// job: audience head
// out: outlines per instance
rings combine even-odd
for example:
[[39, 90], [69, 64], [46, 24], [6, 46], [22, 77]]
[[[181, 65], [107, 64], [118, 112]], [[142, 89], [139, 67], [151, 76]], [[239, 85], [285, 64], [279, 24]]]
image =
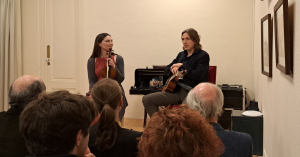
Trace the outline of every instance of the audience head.
[[[187, 33], [192, 41], [194, 41], [195, 45], [194, 46], [195, 50], [202, 50], [202, 45], [200, 43], [200, 36], [196, 30], [192, 28], [190, 28], [185, 30], [182, 32], [182, 36], [184, 33]], [[184, 47], [183, 48], [184, 50]]]
[[101, 33], [100, 35], [99, 33], [95, 39], [93, 52], [91, 56], [91, 58], [96, 58], [100, 56], [101, 52], [101, 47], [99, 45], [107, 36], [111, 36], [110, 34], [106, 33]]
[[222, 109], [224, 101], [224, 97], [222, 92], [220, 88], [217, 85], [209, 83], [201, 83], [195, 87], [188, 93], [187, 100], [187, 105], [192, 109], [199, 111], [202, 115], [204, 117], [210, 122], [217, 120], [219, 115], [221, 115], [223, 110]]
[[166, 108], [154, 114], [150, 121], [147, 125], [141, 137], [138, 145], [139, 153], [139, 157], [170, 157], [168, 156], [177, 157], [197, 157], [201, 156], [206, 157], [216, 157], [221, 155], [224, 149], [221, 140], [217, 136], [213, 128], [197, 111], [190, 109], [185, 105], [182, 105], [178, 108], [172, 109]]
[[103, 79], [97, 82], [94, 86], [91, 93], [92, 97], [94, 101], [98, 106], [100, 114], [98, 131], [97, 132], [97, 137], [96, 144], [98, 145], [98, 149], [101, 151], [111, 148], [114, 144], [116, 140], [117, 134], [117, 130], [116, 121], [119, 121], [118, 114], [120, 111], [122, 107], [122, 94], [121, 89], [117, 81], [114, 80], [109, 78], [103, 78]]
[[32, 101], [37, 99], [38, 98], [40, 94], [44, 93], [46, 90], [45, 84], [44, 83], [39, 77], [31, 75], [27, 75], [23, 76], [14, 81], [14, 82], [10, 87], [8, 95], [9, 101], [9, 105], [10, 103], [11, 107], [18, 107], [21, 109], [23, 109], [26, 105]]
[[80, 157], [83, 157], [87, 148], [89, 138], [89, 134], [88, 130], [94, 118], [97, 116], [98, 110], [95, 104], [94, 104], [84, 96], [80, 95], [71, 94], [67, 91], [57, 91], [52, 93], [45, 95], [39, 99], [34, 101], [27, 105], [21, 114], [20, 119], [20, 131], [25, 139], [28, 150], [33, 156], [43, 156], [65, 154], [74, 154]]

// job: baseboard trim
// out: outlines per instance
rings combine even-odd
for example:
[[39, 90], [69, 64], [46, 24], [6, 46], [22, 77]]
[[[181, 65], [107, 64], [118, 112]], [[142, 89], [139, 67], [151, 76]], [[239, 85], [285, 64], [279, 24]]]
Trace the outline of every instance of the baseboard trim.
[[263, 148], [263, 154], [264, 156], [262, 157], [267, 157], [267, 154], [265, 148]]

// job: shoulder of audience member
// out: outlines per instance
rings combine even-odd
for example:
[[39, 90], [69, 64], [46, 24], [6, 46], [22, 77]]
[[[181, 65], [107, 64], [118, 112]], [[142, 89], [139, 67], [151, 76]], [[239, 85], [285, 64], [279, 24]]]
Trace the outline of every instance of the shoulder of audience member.
[[135, 139], [139, 137], [142, 137], [140, 136], [144, 133], [143, 132], [133, 131], [135, 130], [130, 130], [125, 128], [121, 128], [121, 133], [125, 135], [124, 138], [125, 139], [130, 141], [131, 140]]
[[247, 133], [240, 132], [234, 131], [224, 131], [228, 134], [227, 135], [233, 136], [231, 137], [235, 137], [234, 138], [246, 143], [252, 143], [252, 137]]

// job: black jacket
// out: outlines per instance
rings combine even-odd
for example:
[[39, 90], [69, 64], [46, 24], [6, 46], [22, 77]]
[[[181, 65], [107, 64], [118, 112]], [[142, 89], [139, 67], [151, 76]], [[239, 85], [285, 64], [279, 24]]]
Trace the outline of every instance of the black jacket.
[[221, 139], [223, 143], [225, 148], [225, 152], [220, 156], [223, 157], [252, 157], [253, 149], [253, 145], [251, 136], [249, 134], [240, 132], [232, 131], [226, 131], [222, 128], [220, 124], [216, 123], [210, 123], [212, 126], [216, 131], [217, 136]]
[[28, 157], [79, 157], [77, 155], [71, 154], [66, 154], [62, 155], [57, 155], [43, 156], [25, 156]]
[[91, 126], [89, 132], [90, 132], [89, 145], [90, 151], [97, 157], [136, 157], [138, 152], [137, 146], [138, 142], [137, 138], [141, 136], [142, 132], [133, 131], [128, 129], [122, 128], [116, 123], [115, 123], [117, 127], [117, 138], [115, 143], [113, 147], [109, 149], [102, 152], [101, 153], [98, 149], [97, 151], [97, 145], [95, 144], [97, 136], [97, 131], [99, 124], [99, 120], [95, 125]]
[[173, 75], [170, 71], [170, 67], [174, 64], [179, 63], [183, 63], [183, 64], [179, 69], [179, 70], [183, 69], [187, 69], [187, 73], [180, 82], [181, 82], [193, 88], [194, 87], [198, 84], [202, 82], [208, 82], [208, 77], [209, 63], [210, 59], [209, 55], [206, 51], [200, 50], [195, 50], [193, 54], [191, 56], [187, 57], [187, 51], [183, 51], [179, 53], [172, 63], [169, 64], [165, 69], [165, 75]]
[[19, 130], [19, 117], [21, 113], [22, 110], [18, 108], [10, 108], [6, 113], [5, 111], [0, 113], [0, 157], [23, 157], [30, 154], [29, 153], [26, 146], [25, 141], [25, 140], [22, 136]]

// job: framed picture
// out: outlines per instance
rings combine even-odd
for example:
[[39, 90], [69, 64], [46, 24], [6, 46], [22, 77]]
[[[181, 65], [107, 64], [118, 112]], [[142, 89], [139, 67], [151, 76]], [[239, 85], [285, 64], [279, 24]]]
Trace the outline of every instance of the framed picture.
[[271, 14], [268, 14], [261, 19], [261, 56], [262, 74], [263, 74], [269, 77], [272, 77], [272, 29]]
[[274, 14], [275, 38], [275, 42], [276, 62], [276, 68], [286, 74], [291, 74], [291, 70], [292, 66], [291, 63], [292, 59], [290, 50], [289, 33], [289, 29], [288, 8], [288, 0], [279, 0], [275, 6], [274, 9]]

